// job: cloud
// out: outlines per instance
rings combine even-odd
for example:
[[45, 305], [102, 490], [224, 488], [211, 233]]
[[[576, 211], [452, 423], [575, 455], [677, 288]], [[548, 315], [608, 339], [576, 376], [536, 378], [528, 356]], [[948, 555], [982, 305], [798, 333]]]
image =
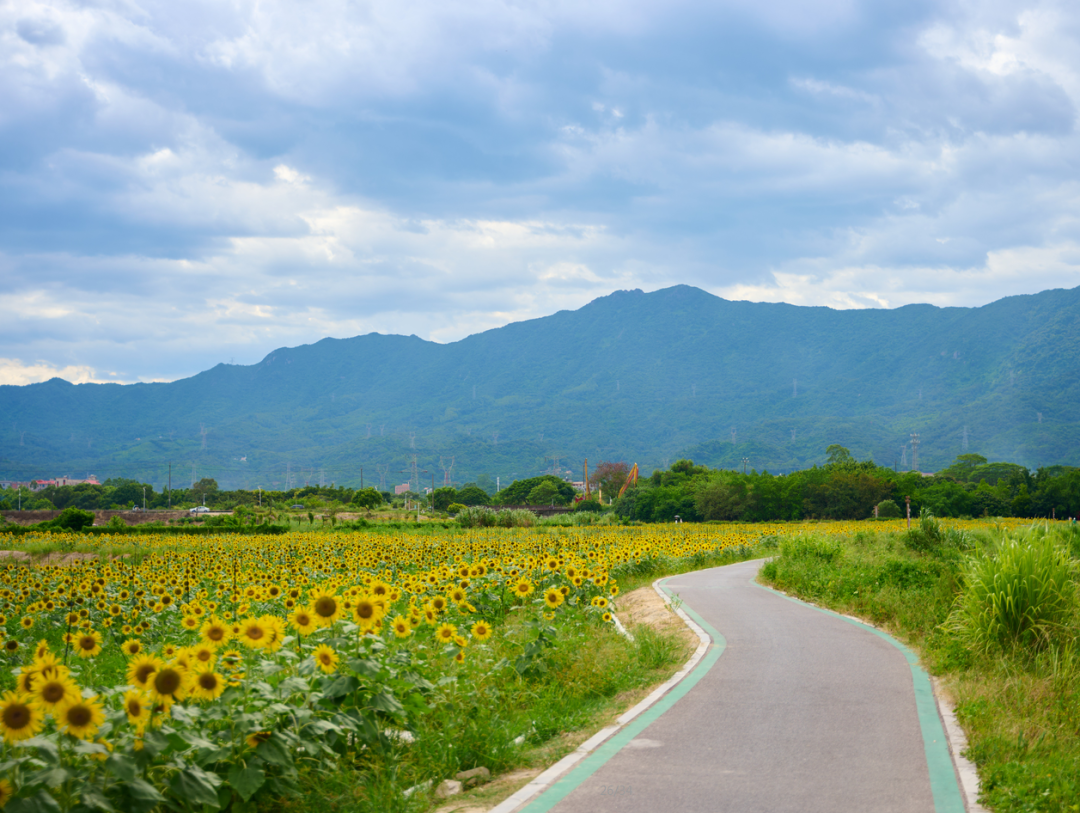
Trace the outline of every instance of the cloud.
[[91, 367], [83, 365], [71, 365], [60, 367], [43, 361], [27, 364], [18, 359], [0, 358], [0, 385], [24, 385], [43, 382], [55, 378], [61, 378], [72, 383], [133, 383], [119, 379], [115, 373], [102, 375]]

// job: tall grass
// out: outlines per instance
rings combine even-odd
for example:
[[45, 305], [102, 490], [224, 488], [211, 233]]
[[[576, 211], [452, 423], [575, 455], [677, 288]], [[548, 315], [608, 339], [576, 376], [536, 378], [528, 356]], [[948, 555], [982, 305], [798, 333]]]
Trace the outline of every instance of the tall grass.
[[949, 619], [953, 627], [970, 645], [988, 652], [996, 647], [1024, 647], [1040, 651], [1055, 637], [1066, 634], [1074, 610], [1076, 594], [1075, 566], [1068, 552], [1054, 536], [1029, 532], [1008, 538], [995, 553], [978, 553], [965, 564], [963, 575], [964, 588]]

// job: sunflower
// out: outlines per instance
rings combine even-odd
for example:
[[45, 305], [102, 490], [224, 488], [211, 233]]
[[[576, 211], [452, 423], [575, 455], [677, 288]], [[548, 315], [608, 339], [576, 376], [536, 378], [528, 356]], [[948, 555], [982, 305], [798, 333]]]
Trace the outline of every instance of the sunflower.
[[35, 661], [40, 665], [46, 657], [51, 658], [53, 664], [58, 662], [54, 655], [52, 654], [48, 641], [43, 638], [36, 646], [34, 654]]
[[30, 616], [24, 616], [20, 621], [20, 625], [23, 629], [30, 630], [34, 625], [34, 619]]
[[342, 601], [335, 595], [336, 591], [326, 588], [317, 588], [310, 593], [309, 598], [310, 609], [320, 626], [328, 626], [343, 616], [344, 610]]
[[221, 696], [226, 686], [226, 679], [220, 674], [213, 671], [212, 667], [206, 666], [195, 672], [191, 687], [191, 696], [199, 700], [212, 701]]
[[608, 601], [606, 597], [602, 596], [596, 596], [591, 601], [592, 605], [602, 609], [608, 607]]
[[242, 666], [243, 658], [241, 651], [229, 649], [222, 653], [220, 657], [220, 664], [227, 669], [234, 669]]
[[314, 650], [313, 655], [316, 663], [324, 673], [330, 674], [336, 671], [339, 661], [339, 657], [333, 648], [326, 644], [321, 644]]
[[268, 631], [265, 624], [259, 619], [251, 617], [244, 620], [239, 626], [239, 631], [237, 638], [248, 647], [253, 648], [262, 648], [266, 646], [268, 635]]
[[75, 636], [74, 647], [79, 657], [84, 658], [96, 657], [102, 651], [101, 647], [102, 637], [101, 633], [95, 630], [89, 630]]
[[402, 639], [409, 637], [412, 633], [412, 628], [407, 620], [400, 614], [393, 619], [391, 625], [394, 633], [397, 638]]
[[456, 604], [460, 605], [466, 602], [468, 597], [467, 591], [460, 587], [458, 587], [451, 590], [449, 594], [450, 600]]
[[385, 609], [381, 602], [364, 597], [358, 600], [353, 609], [353, 615], [355, 622], [363, 628], [371, 628], [382, 618], [385, 613]]
[[123, 699], [123, 707], [129, 723], [140, 732], [144, 729], [150, 718], [151, 708], [148, 696], [143, 692], [137, 689], [132, 689], [125, 693]]
[[612, 597], [616, 597], [619, 592], [619, 588], [616, 583], [612, 583], [609, 588], [609, 592]]
[[127, 639], [121, 646], [122, 651], [129, 656], [134, 656], [140, 653], [143, 649], [141, 642], [137, 639]]
[[202, 623], [200, 630], [200, 634], [204, 643], [215, 647], [223, 645], [229, 641], [232, 636], [230, 627], [223, 621], [215, 616], [211, 616]]
[[448, 601], [445, 596], [437, 595], [430, 602], [431, 608], [435, 610], [435, 612], [440, 614], [444, 612], [448, 605]]
[[147, 688], [152, 675], [163, 667], [164, 663], [155, 656], [147, 654], [138, 654], [129, 663], [126, 676], [128, 683], [142, 689]]
[[97, 696], [85, 699], [81, 698], [63, 703], [55, 710], [54, 715], [58, 729], [80, 739], [87, 740], [92, 739], [97, 732], [99, 727], [106, 719]]
[[485, 621], [481, 620], [472, 625], [471, 632], [472, 636], [479, 641], [485, 641], [491, 637], [493, 631], [491, 625]]
[[6, 779], [0, 779], [0, 809], [4, 808], [8, 801], [14, 796], [14, 789], [10, 782]]
[[0, 731], [5, 741], [12, 744], [35, 736], [42, 728], [44, 721], [44, 714], [38, 705], [32, 701], [30, 697], [22, 693], [7, 691], [0, 700]]
[[301, 635], [309, 635], [316, 631], [319, 625], [314, 616], [310, 611], [304, 608], [297, 608], [289, 617], [289, 623]]
[[550, 587], [545, 592], [544, 596], [545, 604], [552, 609], [556, 608], [562, 604], [564, 600], [563, 594], [557, 587]]
[[264, 623], [267, 630], [267, 636], [265, 648], [268, 652], [277, 652], [283, 645], [286, 634], [286, 624], [285, 620], [273, 615], [264, 615], [259, 620]]
[[273, 733], [269, 731], [257, 731], [248, 735], [245, 739], [245, 743], [250, 747], [255, 748], [260, 744], [269, 740]]
[[14, 639], [9, 639], [4, 642], [3, 648], [6, 653], [10, 655], [18, 651], [19, 647], [19, 642]]
[[605, 622], [611, 622], [613, 617], [610, 612], [604, 612], [602, 615], [602, 620]]
[[465, 653], [463, 648], [456, 653], [454, 657], [454, 661], [459, 664], [464, 663], [465, 659]]
[[526, 597], [532, 593], [534, 589], [532, 582], [528, 579], [522, 578], [515, 583], [513, 589], [514, 594], [520, 598]]
[[190, 672], [171, 662], [152, 674], [147, 686], [154, 702], [163, 702], [167, 707], [173, 702], [183, 700], [186, 696], [190, 682]]
[[448, 643], [452, 642], [456, 634], [457, 630], [456, 626], [450, 623], [442, 623], [437, 629], [435, 634], [436, 640], [442, 643]]
[[181, 624], [187, 631], [193, 631], [198, 628], [199, 628], [200, 624], [198, 617], [193, 615], [187, 615], [181, 620]]
[[70, 677], [55, 672], [55, 670], [50, 670], [49, 676], [40, 673], [34, 683], [32, 698], [47, 712], [56, 713], [57, 706], [67, 701], [75, 701], [82, 697], [79, 688]]

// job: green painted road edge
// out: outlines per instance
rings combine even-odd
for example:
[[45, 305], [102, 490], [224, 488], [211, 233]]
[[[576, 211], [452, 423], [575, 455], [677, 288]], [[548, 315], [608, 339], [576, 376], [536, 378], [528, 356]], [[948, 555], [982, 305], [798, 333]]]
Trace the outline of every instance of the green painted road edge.
[[[647, 727], [669, 709], [680, 699], [704, 676], [723, 653], [726, 647], [726, 641], [722, 635], [697, 614], [694, 610], [683, 604], [679, 608], [693, 619], [712, 639], [707, 652], [695, 668], [651, 706], [628, 723], [525, 807], [521, 809], [521, 813], [546, 813], [590, 777]], [[673, 576], [663, 579], [659, 585], [670, 598], [674, 596], [662, 582]]]
[[825, 614], [833, 616], [855, 626], [866, 630], [888, 642], [903, 654], [911, 669], [918, 717], [922, 734], [932, 794], [936, 813], [965, 813], [966, 807], [942, 722], [939, 715], [937, 703], [929, 677], [918, 663], [918, 658], [914, 652], [888, 634], [866, 623], [788, 595], [751, 579], [751, 584], [785, 599]]

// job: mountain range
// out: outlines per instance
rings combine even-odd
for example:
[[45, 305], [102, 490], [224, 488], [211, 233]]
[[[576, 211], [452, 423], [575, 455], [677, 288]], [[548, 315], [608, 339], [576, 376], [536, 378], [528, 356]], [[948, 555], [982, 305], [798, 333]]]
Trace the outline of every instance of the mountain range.
[[220, 364], [191, 378], [164, 384], [71, 384], [60, 379], [23, 386], [0, 386], [0, 478], [63, 476], [129, 477], [161, 486], [172, 472], [174, 487], [192, 477], [215, 477], [222, 487], [278, 488], [308, 482], [360, 483], [390, 486], [409, 478], [414, 456], [421, 484], [461, 483], [488, 476], [507, 482], [551, 470], [580, 475], [583, 460], [638, 462], [643, 473], [685, 457], [710, 466], [784, 472], [824, 462], [826, 446], [839, 442], [859, 458], [910, 469], [917, 433], [919, 469], [933, 472], [966, 451], [1031, 467], [1080, 463], [1080, 288], [1009, 297], [975, 309], [913, 305], [892, 309], [847, 310], [726, 300], [682, 284], [654, 292], [618, 291], [579, 308], [486, 331], [446, 345], [407, 336], [372, 334], [274, 350], [254, 366]]

